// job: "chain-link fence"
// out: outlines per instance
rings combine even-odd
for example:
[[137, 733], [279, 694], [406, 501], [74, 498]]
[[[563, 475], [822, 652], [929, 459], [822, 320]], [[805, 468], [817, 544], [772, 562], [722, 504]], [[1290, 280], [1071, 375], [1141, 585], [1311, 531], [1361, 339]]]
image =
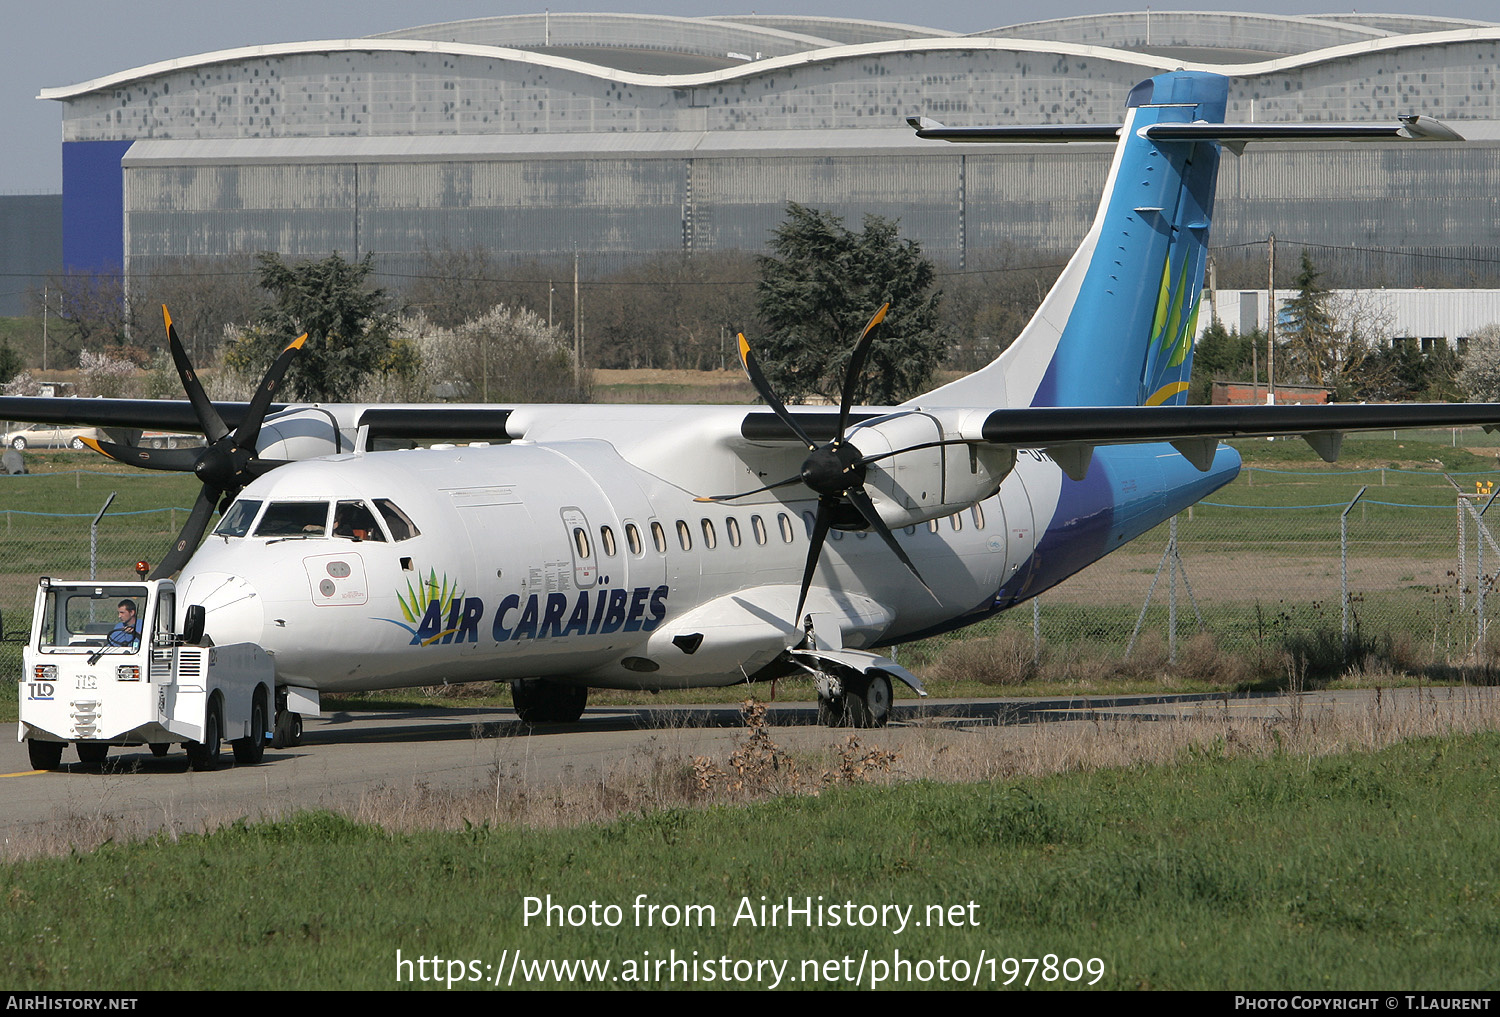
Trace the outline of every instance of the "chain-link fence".
[[[977, 626], [898, 650], [903, 664], [956, 677], [973, 676], [978, 668], [1007, 668], [1021, 677], [1051, 669], [1078, 674], [1128, 670], [1132, 656], [1145, 656], [1143, 669], [1181, 662], [1190, 667], [1229, 668], [1240, 681], [1284, 672], [1291, 659], [1316, 672], [1365, 663], [1407, 669], [1487, 661], [1485, 619], [1491, 639], [1500, 638], [1500, 601], [1492, 587], [1500, 567], [1500, 506], [1485, 516], [1499, 473], [1446, 474], [1433, 470], [1382, 469], [1297, 471], [1250, 468], [1235, 483], [1028, 603]], [[989, 652], [975, 653], [975, 639], [990, 640]]]
[[[1099, 667], [1139, 660], [1143, 670], [1179, 659], [1185, 667], [1220, 667], [1226, 658], [1241, 665], [1240, 676], [1277, 673], [1289, 653], [1358, 661], [1373, 654], [1398, 668], [1486, 661], [1484, 621], [1490, 642], [1500, 642], [1500, 598], [1491, 587], [1500, 568], [1500, 489], [1500, 470], [1475, 474], [1393, 468], [1361, 470], [1280, 470], [1249, 467], [1236, 482], [1176, 518], [1175, 527], [1166, 523], [1025, 605], [948, 636], [896, 648], [899, 661], [925, 676], [940, 672], [968, 647], [1001, 638], [1020, 671], [1035, 674], [1035, 661], [1056, 667], [1091, 660]], [[4, 633], [0, 664], [13, 673], [27, 629], [38, 575], [128, 579], [136, 559], [157, 557], [177, 534], [195, 494], [192, 476], [74, 472], [0, 479], [0, 620]], [[978, 666], [994, 667], [991, 653]]]

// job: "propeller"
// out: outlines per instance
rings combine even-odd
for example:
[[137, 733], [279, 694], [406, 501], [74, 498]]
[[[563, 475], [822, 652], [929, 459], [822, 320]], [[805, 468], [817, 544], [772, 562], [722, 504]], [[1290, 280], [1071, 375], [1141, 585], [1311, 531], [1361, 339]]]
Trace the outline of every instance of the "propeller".
[[307, 338], [305, 333], [283, 350], [262, 379], [238, 428], [231, 432], [206, 394], [179, 339], [167, 308], [162, 306], [170, 353], [208, 443], [202, 448], [154, 450], [83, 438], [95, 451], [117, 461], [146, 469], [195, 473], [203, 485], [187, 521], [168, 553], [148, 578], [164, 578], [180, 570], [196, 548], [216, 507], [221, 510], [252, 480], [289, 461], [259, 458], [256, 443], [265, 417], [280, 382]]
[[770, 386], [743, 334], [738, 335], [740, 356], [746, 372], [757, 393], [785, 424], [807, 445], [809, 453], [797, 475], [749, 492], [698, 498], [706, 502], [724, 502], [801, 483], [818, 495], [818, 504], [795, 615], [799, 622], [829, 529], [834, 528], [866, 528], [862, 526], [850, 526], [851, 513], [876, 532], [928, 593], [936, 597], [880, 516], [864, 487], [867, 464], [896, 453], [887, 453], [867, 457], [845, 436], [855, 390], [871, 345], [873, 329], [885, 319], [890, 303], [886, 303], [876, 312], [862, 332], [853, 351], [844, 381], [835, 438], [821, 446], [811, 439]]

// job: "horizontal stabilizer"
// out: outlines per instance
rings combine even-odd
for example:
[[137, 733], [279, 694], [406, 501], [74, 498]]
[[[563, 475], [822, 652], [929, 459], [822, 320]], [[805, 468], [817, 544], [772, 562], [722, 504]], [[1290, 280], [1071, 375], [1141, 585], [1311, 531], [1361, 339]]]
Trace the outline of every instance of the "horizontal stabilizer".
[[975, 127], [950, 127], [925, 117], [907, 117], [908, 123], [922, 139], [954, 142], [1005, 143], [1118, 142], [1121, 126], [1115, 125], [1034, 124]]
[[[1391, 124], [1355, 123], [1267, 123], [1225, 124], [1202, 122], [1149, 124], [1137, 133], [1153, 141], [1218, 141], [1237, 151], [1250, 141], [1285, 142], [1353, 141], [1464, 141], [1461, 135], [1446, 124], [1425, 115], [1406, 114]], [[1023, 143], [1116, 142], [1121, 129], [1120, 125], [1072, 125], [1050, 124], [949, 127], [926, 117], [907, 117], [919, 138], [960, 143]]]

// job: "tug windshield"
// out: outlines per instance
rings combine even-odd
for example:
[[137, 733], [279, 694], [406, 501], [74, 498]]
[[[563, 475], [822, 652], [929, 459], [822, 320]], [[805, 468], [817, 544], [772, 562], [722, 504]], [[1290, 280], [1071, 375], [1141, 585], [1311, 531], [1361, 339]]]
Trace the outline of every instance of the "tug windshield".
[[148, 587], [136, 585], [101, 585], [51, 587], [45, 593], [38, 649], [44, 652], [60, 652], [93, 650], [103, 647], [117, 647], [123, 650], [138, 649], [142, 636], [142, 619], [147, 609]]

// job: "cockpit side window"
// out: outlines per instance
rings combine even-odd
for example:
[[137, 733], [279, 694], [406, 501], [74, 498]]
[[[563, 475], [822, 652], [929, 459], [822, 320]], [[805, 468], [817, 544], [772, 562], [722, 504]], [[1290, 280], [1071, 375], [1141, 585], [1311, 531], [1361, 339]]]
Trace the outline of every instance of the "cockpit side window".
[[248, 533], [252, 522], [263, 504], [260, 500], [239, 499], [234, 502], [213, 531], [215, 535], [226, 537], [243, 537]]
[[266, 510], [254, 532], [256, 537], [321, 537], [326, 535], [329, 506], [328, 502], [272, 502]]
[[372, 512], [363, 501], [339, 501], [336, 506], [334, 517], [333, 536], [348, 539], [384, 542], [385, 538]]
[[375, 504], [385, 522], [393, 540], [398, 542], [421, 535], [419, 530], [405, 512], [388, 499], [376, 499]]

